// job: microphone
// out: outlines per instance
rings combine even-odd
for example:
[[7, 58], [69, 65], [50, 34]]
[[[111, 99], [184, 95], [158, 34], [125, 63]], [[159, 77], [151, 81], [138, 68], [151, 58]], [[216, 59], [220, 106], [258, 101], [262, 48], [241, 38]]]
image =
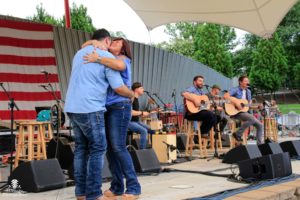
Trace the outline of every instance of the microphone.
[[39, 85], [39, 87], [44, 87], [42, 88], [47, 89], [47, 86], [45, 85]]
[[42, 69], [40, 72], [46, 75], [51, 74], [46, 71]]
[[166, 143], [165, 141], [161, 141], [165, 144], [166, 144], [167, 148], [170, 148], [171, 153], [172, 152], [178, 148], [174, 146], [174, 145]]
[[144, 90], [144, 92], [149, 94], [151, 92]]
[[176, 89], [174, 89], [173, 88], [172, 97], [175, 97], [176, 95]]
[[203, 86], [211, 88], [212, 87], [206, 84], [204, 85]]

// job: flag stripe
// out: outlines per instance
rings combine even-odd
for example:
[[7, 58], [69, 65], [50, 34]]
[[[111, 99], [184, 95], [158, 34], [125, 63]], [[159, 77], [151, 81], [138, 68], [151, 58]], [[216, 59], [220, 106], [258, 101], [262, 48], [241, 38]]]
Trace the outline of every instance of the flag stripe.
[[0, 19], [0, 26], [3, 27], [15, 29], [21, 30], [38, 31], [44, 32], [47, 31], [53, 31], [53, 29], [51, 25], [35, 23], [33, 23], [18, 21], [10, 20]]
[[[53, 85], [56, 95], [59, 99], [61, 98], [55, 54], [53, 36], [54, 38], [53, 29], [51, 25], [40, 24], [36, 23], [2, 19], [0, 22], [0, 82], [4, 82], [3, 86], [9, 91], [11, 97], [15, 99], [17, 105], [19, 106], [20, 110], [15, 112], [15, 119], [19, 120], [21, 119], [32, 120], [36, 119], [35, 107], [40, 106], [51, 106], [55, 104], [53, 94], [38, 85], [49, 85], [45, 75], [40, 71], [47, 71], [50, 83]], [[4, 92], [0, 89], [0, 118], [7, 120], [9, 120], [10, 116], [8, 105], [8, 98]]]
[[[0, 80], [3, 82], [9, 82], [26, 83], [46, 83], [47, 81], [44, 74], [25, 74], [7, 73], [1, 73], [0, 76]], [[50, 74], [48, 75], [50, 82], [57, 83], [59, 82], [58, 75], [56, 74]]]
[[[7, 91], [12, 91], [17, 92], [15, 91], [30, 92], [45, 92], [46, 90], [42, 87], [39, 86], [42, 85], [48, 85], [48, 83], [43, 83], [39, 84], [33, 83], [18, 83], [4, 82], [3, 86], [9, 90]], [[58, 83], [51, 83], [54, 89], [54, 91], [60, 91], [60, 88]], [[0, 91], [2, 91], [1, 88]]]
[[[41, 40], [25, 39], [21, 39], [9, 37], [0, 37], [0, 45], [7, 46], [23, 47], [32, 48], [53, 48], [54, 46], [53, 40]], [[2, 35], [1, 32], [0, 35]], [[1, 27], [0, 29], [1, 31]]]
[[[45, 91], [47, 92], [10, 92], [11, 97], [15, 99], [15, 101], [42, 101], [52, 99], [50, 100], [54, 99], [53, 95], [49, 92]], [[0, 99], [3, 100], [8, 99], [8, 98], [4, 92], [0, 92]], [[61, 97], [60, 92], [55, 92], [56, 96], [60, 99]]]
[[[47, 100], [45, 101], [15, 101], [20, 110], [31, 110], [36, 108], [34, 107], [53, 107], [51, 106], [55, 105], [56, 101], [52, 100]], [[4, 101], [0, 101], [0, 110], [9, 110], [8, 105], [8, 100]]]
[[46, 48], [42, 49], [34, 48], [24, 48], [20, 47], [2, 46], [0, 44], [0, 55], [10, 55], [15, 56], [32, 57], [55, 57], [55, 54], [53, 49], [52, 48], [48, 49]]
[[[20, 120], [29, 120], [36, 119], [37, 115], [35, 110], [22, 110], [18, 111], [14, 111], [14, 118]], [[0, 119], [3, 120], [9, 120], [10, 118], [10, 111], [0, 110]]]
[[55, 58], [53, 57], [26, 57], [20, 56], [4, 55], [0, 55], [0, 62], [2, 63], [13, 64], [30, 65], [56, 65]]
[[24, 74], [40, 74], [42, 69], [43, 70], [44, 70], [48, 72], [48, 73], [55, 74], [57, 73], [57, 68], [55, 65], [51, 65], [47, 66], [48, 65], [43, 66], [43, 68], [39, 67], [41, 66], [31, 65], [25, 65], [7, 64], [1, 64], [0, 62], [0, 73], [16, 73], [16, 72]]
[[9, 37], [22, 39], [39, 40], [53, 40], [53, 33], [51, 32], [38, 32], [32, 31], [20, 30], [5, 28], [0, 28], [0, 36], [3, 37]]

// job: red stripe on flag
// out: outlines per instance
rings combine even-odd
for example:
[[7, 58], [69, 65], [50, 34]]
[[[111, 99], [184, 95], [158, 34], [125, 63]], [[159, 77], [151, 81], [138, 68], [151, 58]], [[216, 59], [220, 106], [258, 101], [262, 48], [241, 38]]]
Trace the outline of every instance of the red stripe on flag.
[[[45, 75], [41, 74], [26, 74], [8, 73], [0, 73], [0, 78], [1, 82], [8, 82], [27, 83], [46, 83], [47, 81]], [[58, 75], [56, 74], [49, 74], [48, 77], [50, 82], [54, 83], [58, 83], [59, 82]]]
[[0, 27], [4, 27], [9, 28], [21, 30], [36, 31], [53, 31], [53, 29], [51, 25], [28, 22], [25, 22], [12, 20], [0, 19]]
[[[15, 101], [41, 101], [50, 100], [54, 100], [52, 93], [46, 91], [44, 92], [10, 92], [11, 97], [14, 98]], [[0, 92], [0, 99], [2, 100], [6, 100], [7, 98], [6, 94], [4, 92]], [[59, 91], [54, 92], [59, 99], [61, 98], [61, 95]]]
[[11, 46], [27, 48], [54, 48], [54, 45], [53, 40], [38, 40], [22, 39], [7, 37], [0, 37], [0, 45], [5, 46]]
[[4, 55], [0, 55], [0, 63], [9, 64], [29, 65], [41, 65], [39, 66], [46, 65], [56, 65], [55, 57], [28, 57], [20, 56]]
[[[36, 119], [37, 116], [36, 111], [32, 110], [21, 110], [19, 111], [14, 111], [14, 119], [20, 120], [24, 119], [25, 120], [31, 120]], [[0, 110], [0, 119], [3, 120], [10, 120], [10, 111], [8, 110], [6, 111]]]

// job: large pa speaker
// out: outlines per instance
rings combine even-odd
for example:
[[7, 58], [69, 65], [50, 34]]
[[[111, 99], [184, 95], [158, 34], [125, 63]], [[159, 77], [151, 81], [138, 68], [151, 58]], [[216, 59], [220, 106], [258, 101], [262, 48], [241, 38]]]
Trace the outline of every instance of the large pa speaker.
[[223, 159], [223, 163], [230, 163], [228, 164], [236, 163], [240, 161], [255, 158], [260, 157], [262, 156], [257, 145], [245, 145], [247, 146], [241, 145], [243, 146], [239, 146], [232, 149], [228, 152], [226, 154]]
[[275, 178], [288, 176], [292, 174], [292, 170], [290, 158], [288, 153], [286, 152], [284, 153], [283, 153], [268, 155], [257, 158], [242, 161], [238, 162], [238, 164], [240, 172], [240, 176], [245, 179], [250, 179], [248, 178], [255, 179], [273, 179]]
[[293, 141], [289, 141], [281, 142], [280, 145], [283, 151], [285, 152], [289, 152], [291, 158], [292, 157], [296, 157], [300, 156], [300, 142], [299, 140], [295, 140]]
[[262, 144], [258, 145], [260, 151], [262, 155], [276, 154], [283, 153], [283, 152], [279, 144], [277, 143], [264, 143], [266, 144]]
[[[54, 138], [48, 143], [47, 150], [47, 158], [57, 158], [62, 169], [69, 169], [73, 163], [74, 155], [75, 143], [70, 140], [69, 138], [64, 137], [60, 137], [58, 138]], [[58, 149], [57, 149], [57, 145], [58, 145]], [[56, 152], [56, 148], [57, 150], [57, 154]]]
[[159, 172], [161, 171], [161, 167], [158, 159], [156, 154], [153, 149], [143, 149], [141, 150], [131, 150], [130, 152], [133, 162], [135, 169], [138, 172], [143, 172], [141, 173], [148, 172]]
[[[111, 178], [112, 176], [112, 175], [110, 171], [108, 163], [107, 156], [104, 156], [104, 163], [102, 171], [101, 178], [106, 179]], [[69, 179], [74, 180], [74, 166], [73, 164], [69, 167], [68, 171]]]
[[19, 165], [12, 173], [8, 180], [10, 184], [16, 184], [16, 180], [21, 189], [28, 192], [38, 192], [55, 189], [64, 187], [66, 184], [65, 178], [62, 172], [62, 170], [57, 160], [55, 159], [49, 159], [47, 160], [36, 160], [28, 162], [25, 162]]

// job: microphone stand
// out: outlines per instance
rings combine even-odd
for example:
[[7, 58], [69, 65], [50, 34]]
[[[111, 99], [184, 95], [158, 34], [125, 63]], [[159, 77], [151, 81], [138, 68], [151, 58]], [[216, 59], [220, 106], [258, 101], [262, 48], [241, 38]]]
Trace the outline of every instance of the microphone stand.
[[[59, 129], [60, 129], [61, 121], [61, 110], [60, 101], [62, 100], [58, 99], [58, 98], [51, 83], [50, 82], [49, 78], [48, 73], [45, 73], [45, 77], [48, 83], [48, 85], [50, 89], [50, 91], [46, 89], [46, 86], [45, 89], [51, 93], [54, 98], [56, 102], [56, 104], [54, 106], [56, 110], [57, 114], [56, 123], [56, 129], [57, 141], [56, 141], [57, 143], [55, 155], [55, 158], [57, 158], [58, 151], [59, 145], [59, 141], [58, 141], [60, 136]], [[51, 109], [52, 111], [52, 108]]]
[[160, 107], [160, 106], [156, 101], [150, 94], [148, 91], [144, 91], [151, 100], [156, 104], [159, 109]]
[[[0, 83], [1, 88], [2, 88], [9, 100], [9, 105], [8, 103], [10, 110], [10, 131], [11, 129], [10, 135], [11, 139], [10, 148], [10, 157], [12, 160], [13, 154], [13, 148], [14, 142], [13, 137], [14, 133], [13, 135], [14, 119], [14, 109], [15, 107], [18, 111], [20, 110], [16, 104], [14, 100], [15, 99], [11, 97], [10, 93], [8, 93], [8, 92], [3, 85], [3, 83]], [[12, 173], [12, 161], [11, 159], [10, 166], [10, 177]]]
[[162, 103], [164, 107], [164, 111], [168, 110], [167, 109], [167, 106], [159, 96], [155, 93], [152, 94], [155, 96], [156, 96], [158, 100]]
[[176, 98], [176, 91], [174, 88], [172, 95], [175, 106], [174, 105], [176, 116], [176, 129], [177, 131], [175, 132], [179, 132], [179, 123], [178, 114], [179, 116], [178, 112]]

